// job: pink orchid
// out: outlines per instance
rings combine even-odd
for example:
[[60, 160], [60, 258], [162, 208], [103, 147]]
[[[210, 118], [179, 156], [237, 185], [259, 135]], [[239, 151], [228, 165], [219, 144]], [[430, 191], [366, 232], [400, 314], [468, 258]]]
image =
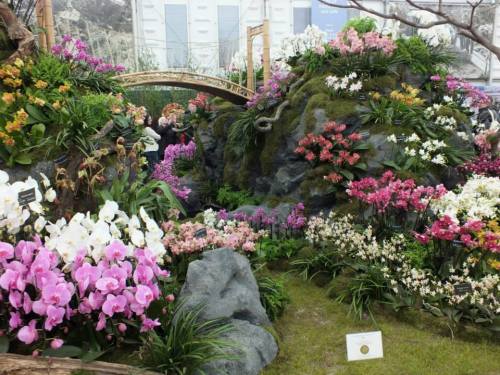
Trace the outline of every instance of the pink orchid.
[[108, 293], [106, 300], [103, 305], [102, 307], [102, 311], [107, 315], [111, 317], [116, 313], [120, 313], [125, 311], [125, 307], [127, 304], [127, 298], [122, 295], [116, 296], [109, 294]]
[[137, 288], [135, 295], [135, 298], [138, 303], [146, 307], [149, 306], [149, 305], [154, 298], [152, 290], [147, 286], [143, 285], [138, 285]]
[[69, 285], [65, 283], [60, 283], [56, 285], [50, 285], [46, 287], [42, 290], [42, 298], [45, 304], [53, 304], [59, 306], [63, 306], [69, 303], [70, 299], [71, 301], [72, 294], [69, 289]]
[[142, 325], [140, 331], [141, 333], [150, 331], [154, 329], [156, 327], [161, 325], [161, 324], [158, 319], [153, 320], [148, 318], [145, 318], [142, 323]]
[[17, 335], [17, 337], [19, 340], [27, 345], [29, 345], [38, 339], [38, 333], [36, 329], [36, 320], [31, 320], [27, 326], [22, 327], [19, 331]]
[[9, 244], [4, 242], [0, 242], [0, 261], [6, 261], [4, 260], [12, 259], [14, 255], [14, 250], [13, 246]]
[[47, 313], [47, 317], [45, 321], [45, 325], [44, 326], [45, 330], [50, 331], [56, 326], [62, 323], [65, 315], [65, 309], [61, 307], [57, 307], [50, 305], [48, 305], [46, 313]]
[[127, 247], [120, 241], [114, 241], [114, 242], [107, 246], [105, 250], [105, 255], [106, 257], [109, 261], [118, 260], [120, 261], [124, 259], [127, 251]]

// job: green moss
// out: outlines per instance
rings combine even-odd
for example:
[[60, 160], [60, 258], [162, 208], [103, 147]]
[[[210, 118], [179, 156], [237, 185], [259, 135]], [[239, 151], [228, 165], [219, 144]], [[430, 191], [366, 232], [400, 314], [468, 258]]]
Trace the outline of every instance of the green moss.
[[329, 94], [319, 93], [312, 96], [308, 101], [304, 112], [305, 128], [306, 133], [313, 131], [317, 121], [315, 114], [315, 110], [324, 108], [326, 117], [329, 120], [341, 121], [347, 117], [357, 114], [357, 106], [358, 104], [356, 100], [345, 98], [331, 98]]
[[272, 162], [276, 153], [279, 152], [280, 147], [289, 135], [296, 129], [300, 122], [300, 116], [302, 112], [302, 107], [295, 107], [291, 106], [284, 111], [280, 120], [274, 124], [272, 131], [266, 134], [263, 143], [262, 151], [260, 154], [260, 162], [261, 170], [264, 175], [270, 175], [275, 171], [275, 167]]
[[382, 92], [391, 91], [397, 88], [398, 84], [397, 77], [393, 75], [385, 75], [381, 76], [377, 76], [363, 81], [363, 90], [368, 91], [377, 91]]
[[292, 107], [300, 106], [303, 101], [307, 98], [309, 98], [316, 94], [322, 93], [328, 95], [330, 91], [326, 86], [324, 81], [326, 77], [322, 75], [310, 79], [294, 91], [289, 93], [289, 98], [291, 102]]
[[298, 203], [298, 200], [285, 196], [284, 197], [278, 196], [272, 195], [274, 196], [268, 196], [264, 202], [268, 207], [273, 208], [277, 207], [278, 205], [286, 203], [289, 204], [294, 204]]

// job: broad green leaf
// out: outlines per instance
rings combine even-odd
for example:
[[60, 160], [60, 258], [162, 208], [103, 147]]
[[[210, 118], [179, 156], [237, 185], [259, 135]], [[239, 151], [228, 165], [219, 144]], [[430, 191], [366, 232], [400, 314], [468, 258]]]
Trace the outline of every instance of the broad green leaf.
[[16, 155], [14, 159], [15, 162], [22, 165], [29, 165], [32, 163], [32, 159], [30, 156], [30, 155], [24, 153], [22, 154]]
[[400, 166], [395, 162], [391, 160], [387, 160], [382, 163], [383, 165], [394, 169], [398, 171], [401, 170]]
[[58, 357], [78, 357], [82, 355], [82, 349], [78, 347], [69, 345], [63, 345], [61, 348], [57, 349], [51, 349], [51, 348], [43, 350], [43, 356]]
[[4, 335], [0, 337], [0, 353], [6, 353], [8, 352], [10, 343], [8, 337]]
[[45, 123], [49, 121], [48, 117], [45, 115], [41, 109], [31, 104], [27, 104], [26, 107], [26, 112], [34, 119], [38, 122], [41, 123]]

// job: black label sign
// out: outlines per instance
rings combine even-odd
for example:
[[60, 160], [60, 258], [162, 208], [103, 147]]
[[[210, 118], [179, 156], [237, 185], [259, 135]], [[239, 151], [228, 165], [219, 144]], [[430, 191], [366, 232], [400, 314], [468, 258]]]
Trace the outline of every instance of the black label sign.
[[35, 188], [33, 188], [18, 193], [18, 199], [19, 205], [24, 206], [28, 205], [28, 204], [36, 201], [36, 193]]
[[402, 124], [402, 120], [398, 119], [397, 119], [395, 120], [394, 120], [393, 124], [397, 126]]
[[457, 295], [464, 295], [468, 293], [472, 293], [472, 287], [471, 283], [462, 283], [458, 284], [455, 284], [454, 287], [454, 293]]
[[206, 228], [202, 228], [198, 230], [197, 230], [194, 235], [195, 238], [203, 238], [207, 236], [207, 232]]

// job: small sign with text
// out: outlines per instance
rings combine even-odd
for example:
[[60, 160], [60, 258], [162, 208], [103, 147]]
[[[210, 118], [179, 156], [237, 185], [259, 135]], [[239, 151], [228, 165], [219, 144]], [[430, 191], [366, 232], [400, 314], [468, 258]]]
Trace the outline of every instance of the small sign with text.
[[375, 332], [370, 332], [351, 334], [346, 334], [347, 356], [347, 360], [352, 361], [372, 359], [379, 358], [383, 358], [383, 354], [382, 335], [381, 331], [373, 331]]

